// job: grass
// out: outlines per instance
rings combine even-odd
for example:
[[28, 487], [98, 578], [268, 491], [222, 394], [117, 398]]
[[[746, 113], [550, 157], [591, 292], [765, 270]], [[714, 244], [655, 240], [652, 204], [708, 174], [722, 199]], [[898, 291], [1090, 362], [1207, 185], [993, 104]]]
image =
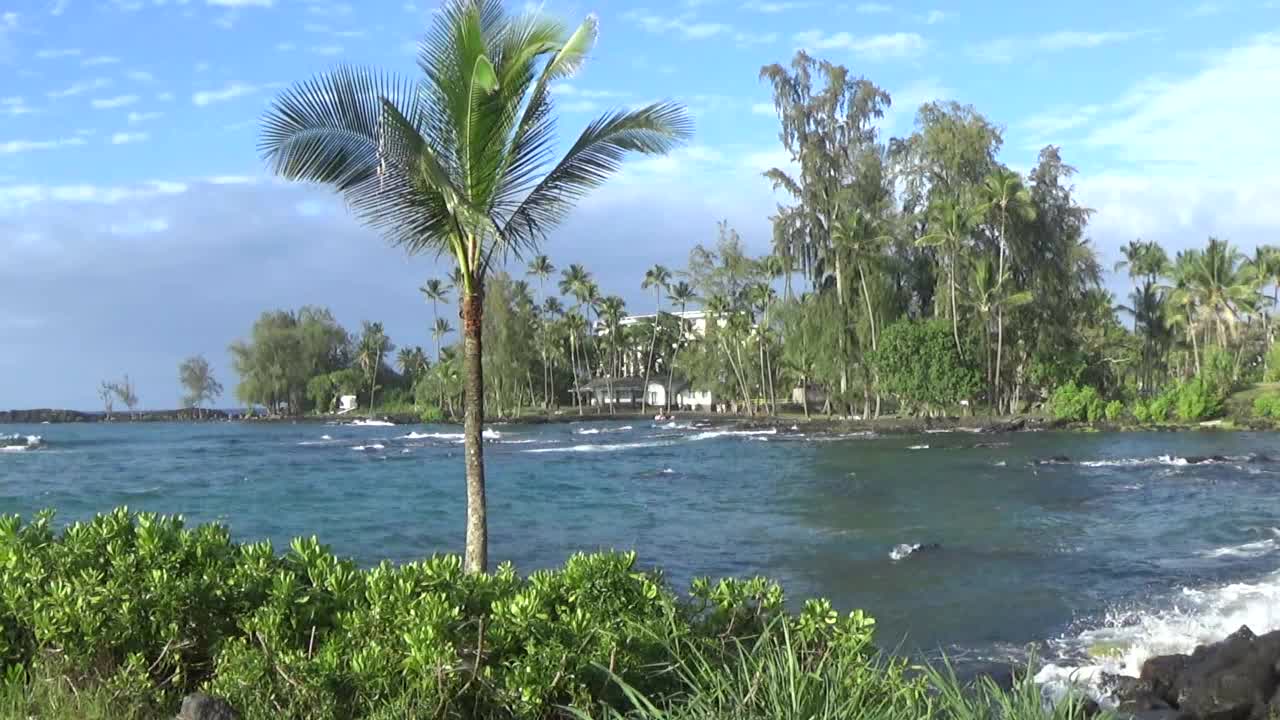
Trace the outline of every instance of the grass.
[[1280, 383], [1256, 383], [1249, 387], [1231, 394], [1224, 403], [1224, 416], [1233, 419], [1257, 419], [1254, 415], [1254, 402], [1261, 395], [1271, 393], [1280, 393]]

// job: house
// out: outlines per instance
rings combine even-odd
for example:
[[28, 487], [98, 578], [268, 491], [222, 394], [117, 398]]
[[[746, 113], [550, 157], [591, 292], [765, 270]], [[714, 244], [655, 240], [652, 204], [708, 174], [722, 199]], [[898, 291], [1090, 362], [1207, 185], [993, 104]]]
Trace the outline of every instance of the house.
[[341, 415], [351, 412], [357, 409], [357, 396], [353, 395], [342, 395], [340, 398], [340, 406], [337, 414]]

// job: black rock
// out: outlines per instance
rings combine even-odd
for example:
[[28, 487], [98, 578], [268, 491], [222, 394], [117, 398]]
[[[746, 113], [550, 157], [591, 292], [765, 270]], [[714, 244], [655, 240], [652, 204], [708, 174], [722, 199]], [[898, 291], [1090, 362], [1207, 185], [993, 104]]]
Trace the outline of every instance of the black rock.
[[240, 720], [239, 714], [224, 700], [201, 693], [194, 693], [185, 697], [176, 720]]
[[1159, 710], [1152, 710], [1133, 713], [1129, 716], [1134, 720], [1196, 720], [1193, 715], [1183, 711], [1171, 709], [1161, 709]]
[[1198, 720], [1262, 720], [1268, 716], [1270, 700], [1276, 695], [1280, 679], [1280, 631], [1259, 637], [1245, 626], [1222, 641], [1198, 647], [1190, 656], [1175, 655], [1152, 658], [1142, 666], [1141, 681], [1147, 688], [1138, 688], [1124, 708], [1134, 710], [1157, 710], [1150, 698], [1142, 696], [1148, 687], [1151, 695]]

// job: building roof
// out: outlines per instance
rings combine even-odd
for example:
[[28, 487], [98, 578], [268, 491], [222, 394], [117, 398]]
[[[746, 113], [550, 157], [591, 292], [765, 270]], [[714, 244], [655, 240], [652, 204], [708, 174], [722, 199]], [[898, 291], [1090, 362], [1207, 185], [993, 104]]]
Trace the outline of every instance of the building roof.
[[[642, 392], [644, 388], [644, 379], [640, 377], [609, 378], [597, 377], [579, 388], [580, 391], [595, 391], [608, 390], [612, 387], [613, 392]], [[677, 375], [672, 382], [672, 389], [674, 393], [680, 392], [688, 387], [688, 383]], [[666, 378], [654, 375], [650, 379], [649, 385], [666, 387]]]

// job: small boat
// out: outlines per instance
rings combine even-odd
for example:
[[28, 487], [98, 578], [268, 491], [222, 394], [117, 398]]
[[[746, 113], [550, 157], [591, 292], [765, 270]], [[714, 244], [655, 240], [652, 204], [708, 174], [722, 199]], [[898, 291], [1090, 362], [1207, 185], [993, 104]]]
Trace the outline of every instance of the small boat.
[[41, 436], [36, 435], [24, 436], [15, 434], [13, 435], [0, 436], [0, 452], [21, 452], [39, 449], [45, 445]]

